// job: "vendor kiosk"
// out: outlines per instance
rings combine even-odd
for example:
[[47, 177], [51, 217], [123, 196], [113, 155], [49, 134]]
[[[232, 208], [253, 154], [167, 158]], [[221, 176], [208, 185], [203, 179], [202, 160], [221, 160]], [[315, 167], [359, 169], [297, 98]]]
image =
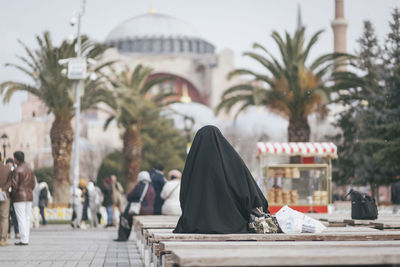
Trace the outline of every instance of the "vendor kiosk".
[[[269, 204], [269, 209], [272, 214], [276, 213], [282, 206], [287, 205], [294, 209], [304, 213], [307, 212], [328, 213], [328, 204], [332, 203], [332, 159], [337, 158], [337, 147], [332, 143], [289, 143], [257, 142], [258, 153], [260, 181]], [[301, 156], [301, 163], [289, 163], [292, 156]]]

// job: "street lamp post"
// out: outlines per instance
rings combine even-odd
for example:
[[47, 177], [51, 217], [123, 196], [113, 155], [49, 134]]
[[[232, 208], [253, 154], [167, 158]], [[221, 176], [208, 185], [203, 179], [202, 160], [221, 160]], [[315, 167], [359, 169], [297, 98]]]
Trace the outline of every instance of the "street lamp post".
[[186, 133], [187, 137], [187, 144], [186, 151], [188, 154], [191, 146], [191, 132], [193, 128], [194, 124], [194, 118], [190, 116], [186, 115], [184, 115], [184, 129]]
[[[1, 139], [3, 139], [3, 159], [6, 159], [6, 150], [7, 144], [6, 144], [8, 139], [8, 135], [6, 133], [3, 133], [2, 137], [1, 135]], [[9, 147], [9, 144], [8, 145]]]
[[[82, 56], [81, 41], [81, 19], [85, 12], [85, 8], [86, 0], [82, 0], [81, 9], [71, 18], [70, 22], [71, 26], [77, 26], [77, 39], [76, 48], [77, 56], [74, 58], [63, 59], [59, 60], [59, 64], [63, 65], [68, 63], [67, 75], [69, 79], [74, 80], [74, 89], [75, 101], [74, 106], [75, 128], [74, 132], [73, 155], [73, 195], [75, 196], [77, 186], [79, 181], [79, 161], [80, 163], [79, 149], [80, 117], [81, 93], [84, 89], [83, 82], [87, 75], [87, 69], [86, 58]], [[74, 204], [73, 207], [74, 210]]]

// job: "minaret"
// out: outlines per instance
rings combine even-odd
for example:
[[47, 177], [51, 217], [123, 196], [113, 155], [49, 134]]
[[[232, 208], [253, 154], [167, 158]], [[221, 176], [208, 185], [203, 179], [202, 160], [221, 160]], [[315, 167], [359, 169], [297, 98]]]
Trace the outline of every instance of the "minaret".
[[[348, 53], [347, 52], [347, 43], [346, 32], [348, 23], [344, 16], [344, 0], [335, 0], [335, 17], [331, 24], [332, 28], [333, 28], [334, 38], [334, 52]], [[346, 71], [346, 66], [342, 66], [337, 69], [339, 70]]]
[[304, 26], [302, 22], [301, 9], [301, 4], [299, 0], [297, 2], [297, 30], [298, 30], [302, 27]]

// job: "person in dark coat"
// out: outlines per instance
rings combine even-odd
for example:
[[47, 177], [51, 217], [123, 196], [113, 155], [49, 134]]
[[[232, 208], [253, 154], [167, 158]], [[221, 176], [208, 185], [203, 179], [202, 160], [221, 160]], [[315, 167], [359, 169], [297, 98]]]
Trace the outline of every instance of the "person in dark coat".
[[[10, 198], [9, 220], [8, 237], [9, 238], [11, 238], [11, 227], [13, 227], [15, 235], [15, 239], [19, 239], [20, 237], [18, 223], [15, 212], [14, 207], [11, 199]], [[12, 171], [14, 170], [15, 166], [14, 160], [12, 158], [8, 158], [6, 161], [6, 166]]]
[[161, 215], [161, 211], [164, 201], [161, 197], [160, 195], [164, 185], [167, 181], [163, 173], [164, 168], [162, 165], [158, 165], [150, 171], [150, 175], [155, 192], [156, 196], [155, 195], [154, 208], [154, 215]]
[[399, 212], [400, 208], [400, 173], [399, 173], [394, 176], [395, 180], [396, 181], [391, 184], [391, 197], [393, 208], [393, 214], [397, 214]]
[[12, 173], [11, 177], [12, 197], [14, 208], [18, 222], [19, 229], [20, 233], [20, 241], [16, 242], [15, 241], [15, 245], [29, 245], [30, 227], [30, 217], [32, 206], [33, 196], [32, 192], [35, 186], [35, 179], [34, 174], [29, 165], [25, 163], [24, 158], [24, 153], [21, 151], [17, 151], [13, 153], [14, 157], [14, 160], [17, 166]]
[[182, 233], [220, 234], [241, 233], [248, 233], [248, 224], [250, 217], [251, 210], [258, 207], [262, 207], [263, 211], [269, 213], [268, 208], [268, 203], [245, 164], [239, 155], [224, 137], [218, 128], [213, 126], [205, 126], [198, 131], [194, 139], [188, 155], [186, 161], [181, 181], [180, 202], [182, 210], [182, 214], [173, 233]]
[[[140, 210], [139, 215], [152, 215], [154, 206], [155, 195], [155, 191], [151, 183], [150, 174], [146, 171], [141, 171], [138, 175], [138, 183], [133, 189], [127, 196], [128, 203], [136, 202], [140, 202], [143, 193], [144, 195]], [[131, 232], [132, 227], [133, 217], [129, 212], [130, 204], [128, 204], [123, 213], [120, 217], [120, 223], [118, 231], [118, 238], [113, 241], [127, 241]], [[147, 188], [146, 192], [143, 191]]]
[[104, 181], [103, 183], [104, 187], [102, 191], [103, 191], [103, 205], [106, 209], [107, 213], [107, 222], [106, 227], [112, 227], [113, 225], [113, 203], [112, 188], [111, 179], [107, 177]]

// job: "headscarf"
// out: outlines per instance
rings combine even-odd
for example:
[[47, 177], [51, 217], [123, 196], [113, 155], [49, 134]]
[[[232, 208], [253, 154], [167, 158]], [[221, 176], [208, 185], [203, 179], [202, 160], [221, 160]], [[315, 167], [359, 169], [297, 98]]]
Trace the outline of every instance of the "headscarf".
[[268, 203], [242, 159], [234, 149], [224, 137], [218, 128], [213, 126], [205, 126], [198, 131], [195, 137], [186, 161], [181, 181], [180, 202], [182, 210], [182, 214], [173, 233], [200, 233], [207, 234], [220, 233], [224, 234], [233, 233], [247, 233], [247, 226], [252, 208], [261, 207], [268, 213]]
[[85, 179], [81, 179], [80, 178], [78, 187], [82, 189], [85, 188], [87, 184]]
[[168, 173], [168, 180], [172, 180], [172, 177], [174, 177], [174, 179], [181, 179], [182, 174], [179, 170], [173, 169], [172, 171], [171, 169]]
[[140, 173], [139, 171], [138, 178], [138, 182], [149, 182], [150, 184], [151, 180], [149, 172], [145, 171], [141, 171]]

